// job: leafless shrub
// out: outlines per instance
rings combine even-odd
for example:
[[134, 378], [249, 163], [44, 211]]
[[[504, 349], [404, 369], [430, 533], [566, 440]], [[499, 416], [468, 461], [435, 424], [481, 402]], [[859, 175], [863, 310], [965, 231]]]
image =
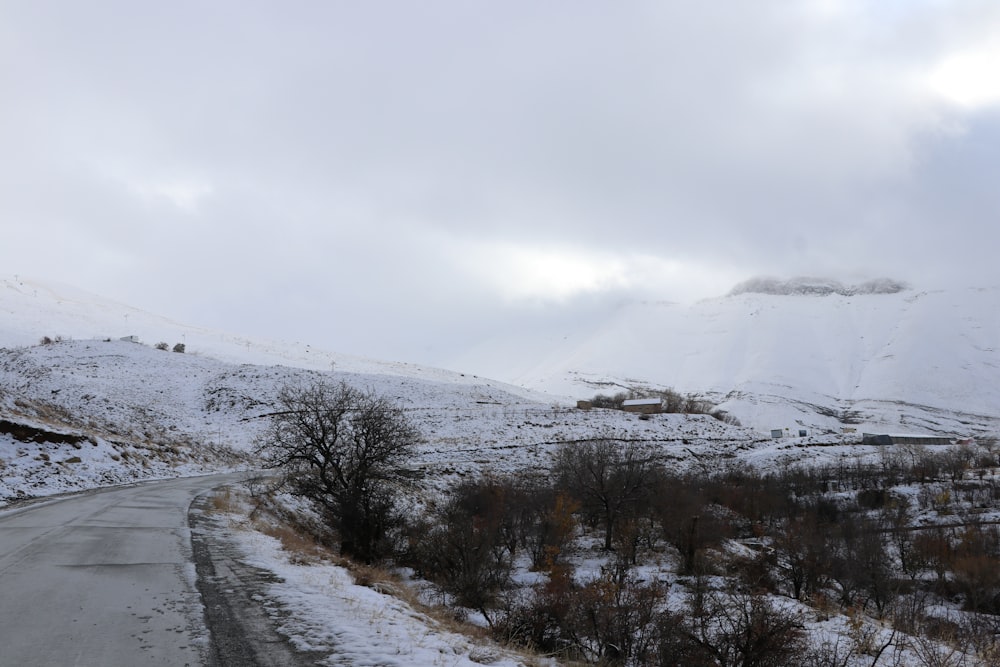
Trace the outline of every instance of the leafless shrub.
[[444, 591], [454, 596], [456, 604], [480, 611], [490, 621], [498, 594], [508, 588], [513, 570], [513, 549], [508, 537], [511, 515], [507, 504], [503, 485], [487, 480], [460, 484], [442, 507], [431, 513], [430, 520], [411, 528], [411, 561], [422, 575], [441, 586]]
[[730, 594], [716, 593], [709, 596], [705, 610], [691, 619], [688, 631], [691, 642], [719, 665], [765, 665], [773, 667], [798, 666], [806, 646], [802, 619], [796, 614], [773, 605], [766, 596], [751, 594]]

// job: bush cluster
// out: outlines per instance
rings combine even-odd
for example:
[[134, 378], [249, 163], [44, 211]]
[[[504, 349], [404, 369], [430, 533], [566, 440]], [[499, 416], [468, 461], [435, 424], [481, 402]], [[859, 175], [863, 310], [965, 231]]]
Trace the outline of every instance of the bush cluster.
[[[565, 446], [556, 453], [551, 477], [493, 476], [462, 483], [411, 527], [401, 560], [441, 588], [450, 604], [481, 611], [498, 638], [573, 659], [605, 664], [770, 665], [833, 664], [849, 653], [869, 655], [901, 644], [900, 635], [882, 643], [859, 627], [855, 645], [808, 648], [803, 639], [802, 619], [771, 602], [777, 596], [862, 617], [867, 616], [922, 638], [934, 633], [933, 601], [960, 600], [966, 610], [997, 619], [993, 627], [1000, 629], [1000, 529], [967, 513], [959, 525], [926, 529], [913, 525], [916, 508], [955, 510], [955, 502], [995, 507], [1000, 487], [994, 478], [978, 478], [973, 463], [998, 464], [995, 455], [985, 452], [978, 458], [968, 449], [888, 453], [878, 465], [846, 463], [765, 474], [743, 467], [710, 474], [673, 474], [661, 467], [647, 448], [598, 440]], [[675, 581], [690, 592], [686, 608], [669, 610], [663, 602], [671, 582], [638, 578], [635, 566], [664, 558], [673, 559]], [[608, 560], [600, 576], [588, 580], [573, 570], [583, 535], [600, 536]], [[979, 616], [968, 616], [949, 627], [947, 640], [973, 653], [991, 650]], [[515, 565], [523, 557], [544, 577], [529, 589], [514, 583]], [[922, 483], [929, 493], [913, 502], [894, 486]], [[752, 548], [733, 553], [734, 540]]]
[[[981, 514], [1000, 505], [1000, 480], [989, 471], [1000, 463], [994, 444], [937, 450], [915, 447], [886, 448], [879, 462], [844, 461], [826, 466], [788, 468], [766, 473], [744, 466], [703, 473], [680, 473], [666, 468], [655, 450], [642, 444], [600, 439], [563, 444], [554, 454], [550, 471], [465, 479], [404, 516], [399, 504], [412, 480], [406, 469], [417, 434], [400, 410], [382, 398], [346, 386], [322, 382], [284, 389], [258, 452], [265, 464], [281, 469], [282, 488], [309, 500], [325, 524], [321, 530], [345, 555], [368, 563], [392, 560], [434, 585], [456, 613], [480, 612], [497, 638], [571, 660], [610, 665], [842, 665], [903, 646], [902, 633], [914, 636], [908, 645], [932, 664], [942, 644], [978, 656], [996, 656], [1000, 617], [1000, 529]], [[814, 646], [806, 641], [802, 617], [777, 602], [783, 596], [825, 611], [851, 615], [851, 644]], [[590, 548], [605, 554], [600, 572], [577, 572], [581, 553]], [[946, 600], [958, 601], [967, 613], [944, 620], [930, 609]], [[868, 616], [894, 629], [888, 639], [865, 628]], [[918, 511], [948, 518], [926, 527], [915, 522]], [[526, 567], [537, 573], [534, 585], [515, 575]], [[638, 566], [670, 562], [654, 576]], [[684, 592], [668, 606], [667, 595], [675, 586]]]

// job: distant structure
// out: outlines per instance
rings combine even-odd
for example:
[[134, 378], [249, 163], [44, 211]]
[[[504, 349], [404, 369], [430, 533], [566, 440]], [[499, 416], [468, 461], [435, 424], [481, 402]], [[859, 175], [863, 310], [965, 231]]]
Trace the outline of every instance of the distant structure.
[[135, 343], [139, 343], [139, 337], [135, 335], [125, 336], [120, 338], [120, 341]]
[[772, 439], [781, 439], [784, 435], [784, 431], [781, 429], [772, 429], [770, 433]]
[[862, 444], [867, 445], [887, 446], [888, 445], [949, 445], [953, 443], [954, 439], [950, 437], [925, 435], [899, 435], [862, 433]]
[[593, 402], [589, 400], [578, 400], [576, 405], [577, 409], [584, 410], [589, 410], [593, 408]]
[[659, 414], [663, 411], [662, 399], [658, 398], [640, 398], [638, 399], [631, 399], [625, 400], [622, 404], [622, 410], [626, 412], [642, 414]]

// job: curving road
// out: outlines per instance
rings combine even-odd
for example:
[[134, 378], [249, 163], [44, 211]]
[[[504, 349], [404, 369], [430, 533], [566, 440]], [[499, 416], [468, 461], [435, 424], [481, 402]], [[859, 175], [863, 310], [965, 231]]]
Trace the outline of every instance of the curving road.
[[187, 511], [195, 497], [206, 490], [242, 479], [242, 474], [177, 479], [86, 493], [0, 513], [0, 666], [67, 665], [111, 667], [145, 665], [192, 666], [206, 664], [210, 649], [204, 611], [196, 584]]

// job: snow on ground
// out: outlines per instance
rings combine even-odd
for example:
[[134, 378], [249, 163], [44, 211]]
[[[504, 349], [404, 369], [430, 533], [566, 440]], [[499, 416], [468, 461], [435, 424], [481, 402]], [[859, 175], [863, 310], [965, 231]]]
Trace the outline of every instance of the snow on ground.
[[[83, 448], [50, 443], [32, 447], [0, 432], [0, 466], [3, 470], [2, 498], [38, 495], [152, 476], [201, 473], [210, 468], [234, 465], [226, 453], [251, 451], [279, 389], [285, 384], [311, 381], [318, 377], [344, 382], [387, 396], [403, 408], [423, 435], [413, 466], [423, 471], [428, 484], [446, 484], [452, 477], [486, 470], [546, 469], [554, 449], [564, 442], [599, 437], [645, 441], [675, 467], [696, 469], [750, 463], [761, 467], [879, 456], [877, 448], [858, 446], [859, 434], [840, 434], [840, 416], [828, 417], [830, 429], [807, 429], [808, 436], [771, 440], [763, 430], [730, 426], [703, 415], [658, 415], [646, 420], [614, 410], [577, 411], [571, 401], [475, 376], [403, 364], [362, 360], [318, 351], [307, 345], [251, 341], [187, 327], [75, 291], [4, 281], [0, 285], [0, 417], [90, 439]], [[758, 393], [731, 399], [760, 410], [753, 421], [770, 421], [796, 436], [806, 415], [813, 415], [824, 398], [803, 388], [793, 400], [759, 387]], [[151, 342], [185, 342], [185, 354], [153, 349]], [[49, 345], [38, 344], [42, 335], [72, 337]], [[123, 331], [139, 335], [143, 344], [118, 340]], [[920, 414], [934, 419], [928, 408]]]
[[345, 568], [325, 563], [293, 564], [277, 539], [255, 531], [235, 531], [230, 536], [244, 552], [246, 564], [272, 572], [280, 578], [280, 582], [269, 585], [268, 597], [282, 606], [282, 621], [278, 629], [298, 650], [326, 652], [331, 656], [320, 664], [382, 667], [407, 666], [423, 667], [436, 665], [456, 667], [490, 664], [499, 667], [513, 667], [524, 663], [489, 643], [474, 643], [468, 636], [443, 629], [438, 622], [395, 597], [354, 583], [351, 575]]
[[194, 353], [176, 353], [118, 340], [76, 340], [0, 351], [0, 417], [81, 438], [82, 447], [50, 442], [30, 445], [7, 437], [0, 449], [0, 465], [5, 466], [3, 496], [40, 495], [115, 481], [116, 464], [123, 463], [122, 481], [142, 476], [201, 473], [211, 466], [225, 467], [239, 462], [225, 460], [226, 454], [251, 452], [281, 386], [324, 378], [371, 390], [398, 403], [423, 436], [412, 464], [429, 484], [444, 484], [457, 475], [530, 469], [547, 470], [553, 451], [563, 443], [597, 437], [646, 442], [675, 467], [696, 469], [746, 461], [765, 466], [801, 461], [877, 456], [877, 448], [863, 447], [842, 436], [771, 439], [749, 429], [728, 425], [706, 415], [663, 414], [644, 419], [617, 410], [581, 410], [529, 399], [491, 381], [463, 378], [458, 381], [400, 375], [303, 370], [286, 366], [236, 365]]
[[164, 341], [171, 348], [178, 343], [184, 344], [187, 352], [234, 364], [248, 364], [260, 366], [286, 366], [302, 369], [394, 376], [469, 385], [488, 384], [533, 401], [569, 400], [522, 387], [463, 373], [398, 361], [377, 360], [334, 352], [310, 343], [264, 339], [223, 332], [184, 324], [65, 285], [22, 279], [0, 278], [0, 347], [16, 348], [36, 345], [43, 336], [68, 340], [114, 340], [132, 335], [148, 347]]
[[226, 466], [215, 460], [206, 460], [194, 453], [181, 452], [177, 455], [169, 456], [142, 451], [126, 446], [116, 446], [101, 438], [77, 445], [49, 443], [25, 443], [7, 435], [0, 435], [0, 508], [7, 501], [77, 491], [154, 479], [207, 474], [227, 470]]
[[[615, 410], [583, 411], [533, 399], [490, 380], [431, 374], [430, 378], [404, 375], [307, 370], [288, 366], [233, 364], [196, 353], [176, 353], [126, 341], [91, 339], [0, 349], [0, 417], [54, 434], [71, 434], [85, 444], [74, 446], [48, 441], [28, 443], [0, 433], [0, 466], [4, 466], [4, 497], [40, 495], [146, 476], [201, 473], [207, 467], [232, 465], [225, 455], [251, 452], [281, 386], [316, 380], [343, 381], [388, 397], [404, 409], [423, 436], [413, 463], [429, 480], [480, 471], [547, 467], [550, 454], [560, 443], [599, 436], [649, 442], [660, 447], [663, 457], [692, 465], [706, 458], [734, 458], [774, 444], [749, 430], [728, 425], [704, 415], [658, 415], [646, 420]], [[111, 478], [119, 462], [130, 471], [120, 479]]]

